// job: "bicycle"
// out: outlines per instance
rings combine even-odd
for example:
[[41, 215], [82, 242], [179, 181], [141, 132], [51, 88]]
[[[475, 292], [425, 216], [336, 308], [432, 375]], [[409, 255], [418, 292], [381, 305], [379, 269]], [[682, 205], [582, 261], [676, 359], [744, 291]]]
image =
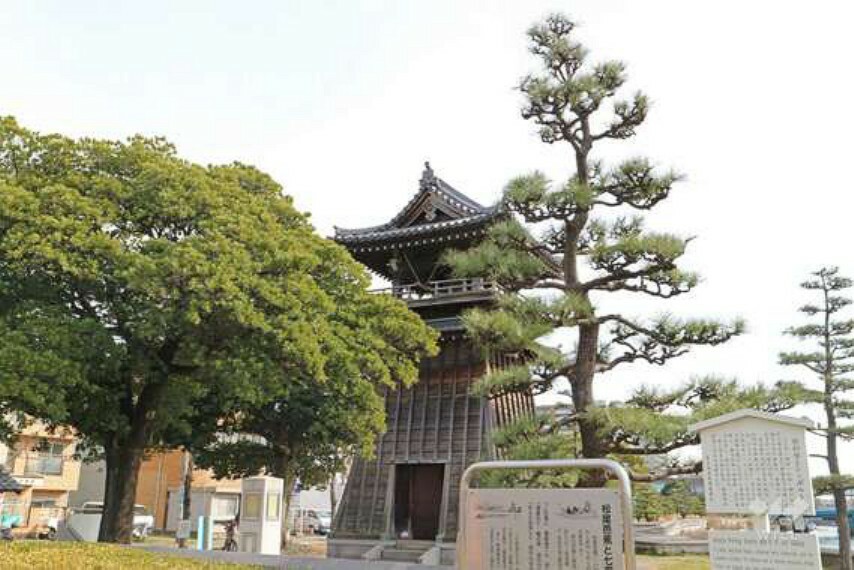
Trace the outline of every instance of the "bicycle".
[[230, 552], [236, 552], [238, 548], [237, 542], [235, 536], [236, 528], [236, 524], [234, 521], [230, 521], [225, 525], [226, 535], [224, 544], [222, 550]]

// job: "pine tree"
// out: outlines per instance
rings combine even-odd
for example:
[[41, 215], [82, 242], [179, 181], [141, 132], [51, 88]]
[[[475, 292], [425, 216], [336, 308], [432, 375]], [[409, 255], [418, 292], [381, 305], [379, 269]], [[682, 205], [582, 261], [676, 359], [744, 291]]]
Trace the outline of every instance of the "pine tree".
[[[445, 258], [457, 275], [486, 277], [498, 283], [505, 292], [495, 310], [473, 310], [464, 316], [468, 334], [489, 355], [512, 353], [529, 355], [526, 363], [489, 371], [478, 386], [483, 393], [495, 395], [514, 390], [545, 392], [560, 378], [568, 379], [573, 410], [556, 425], [516, 433], [523, 439], [570, 430], [580, 441], [579, 455], [588, 459], [622, 454], [641, 455], [661, 454], [698, 441], [686, 428], [691, 421], [740, 407], [739, 397], [761, 408], [776, 410], [791, 405], [784, 395], [754, 387], [744, 395], [733, 381], [701, 380], [675, 390], [642, 389], [625, 407], [598, 407], [594, 394], [594, 380], [602, 374], [631, 363], [663, 364], [688, 352], [693, 345], [718, 345], [743, 332], [741, 320], [725, 323], [704, 319], [684, 320], [666, 314], [646, 320], [600, 310], [595, 301], [614, 293], [669, 299], [689, 293], [699, 282], [698, 274], [680, 269], [678, 263], [691, 239], [645, 229], [642, 217], [628, 214], [651, 210], [667, 198], [681, 177], [674, 172], [660, 173], [647, 158], [633, 158], [608, 169], [593, 156], [598, 144], [630, 139], [648, 115], [649, 99], [640, 91], [627, 100], [617, 99], [617, 93], [626, 81], [625, 65], [617, 61], [589, 65], [585, 48], [575, 40], [575, 23], [562, 15], [553, 15], [529, 29], [530, 51], [542, 61], [542, 72], [524, 77], [519, 87], [525, 98], [521, 116], [537, 125], [543, 143], [569, 145], [575, 173], [563, 183], [553, 185], [541, 171], [515, 178], [506, 186], [500, 205], [507, 212], [506, 221], [495, 226], [479, 247], [463, 252], [453, 252]], [[538, 340], [556, 330], [575, 330], [578, 339], [572, 351], [544, 347]], [[678, 472], [696, 471], [697, 467], [672, 465], [660, 472], [637, 477], [648, 480]], [[584, 484], [602, 485], [602, 476], [591, 476]], [[680, 406], [693, 414], [667, 414]]]
[[646, 483], [642, 483], [634, 485], [633, 492], [633, 512], [636, 519], [650, 522], [655, 521], [664, 516], [673, 512], [672, 505], [668, 498], [653, 489], [651, 485]]
[[854, 440], [854, 425], [845, 421], [854, 419], [854, 402], [850, 397], [854, 391], [854, 379], [851, 375], [854, 370], [854, 320], [841, 318], [839, 313], [852, 303], [851, 299], [839, 294], [852, 286], [852, 279], [838, 275], [838, 268], [829, 267], [813, 273], [812, 278], [802, 283], [801, 288], [818, 293], [819, 303], [803, 305], [798, 311], [817, 321], [787, 329], [786, 333], [804, 341], [811, 341], [818, 346], [815, 352], [788, 352], [780, 354], [780, 362], [784, 365], [804, 367], [814, 374], [820, 385], [820, 389], [814, 389], [806, 384], [793, 383], [801, 389], [801, 399], [804, 403], [822, 405], [826, 418], [826, 426], [817, 431], [826, 439], [826, 455], [830, 476], [820, 480], [823, 490], [831, 492], [834, 498], [840, 541], [840, 569], [852, 570], [851, 538], [845, 489], [852, 488], [852, 477], [841, 474], [838, 447], [840, 440]]
[[701, 516], [705, 514], [705, 504], [703, 499], [691, 490], [687, 481], [683, 479], [675, 479], [665, 484], [662, 490], [662, 494], [670, 500], [672, 512], [682, 518], [689, 516]]

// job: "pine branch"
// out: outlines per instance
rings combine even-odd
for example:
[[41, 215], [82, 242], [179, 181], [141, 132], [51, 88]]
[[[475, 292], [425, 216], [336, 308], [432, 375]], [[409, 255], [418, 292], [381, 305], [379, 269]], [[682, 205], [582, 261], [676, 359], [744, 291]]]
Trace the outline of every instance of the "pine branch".
[[821, 476], [813, 478], [813, 484], [815, 495], [829, 494], [837, 490], [847, 491], [854, 488], [854, 476], [848, 475], [831, 475], [827, 476]]
[[824, 357], [818, 353], [809, 353], [789, 352], [780, 354], [779, 359], [781, 365], [799, 365], [803, 366], [819, 375], [824, 375], [826, 371], [824, 365]]
[[610, 224], [596, 220], [589, 224], [580, 240], [580, 250], [589, 257], [592, 268], [605, 273], [582, 284], [581, 288], [586, 291], [595, 290], [611, 291], [628, 290], [664, 297], [670, 297], [690, 291], [698, 282], [696, 274], [679, 271], [675, 261], [684, 254], [686, 246], [691, 240], [667, 234], [643, 233], [643, 219], [635, 217], [630, 219], [621, 218]]
[[776, 383], [777, 389], [784, 389], [788, 390], [792, 397], [804, 403], [823, 403], [825, 396], [823, 391], [810, 389], [802, 383], [795, 381], [781, 381]]
[[662, 455], [687, 446], [699, 444], [699, 437], [695, 435], [686, 435], [675, 439], [668, 444], [656, 446], [649, 446], [643, 445], [642, 437], [640, 437], [635, 434], [622, 434], [613, 442], [611, 450], [615, 453], [626, 455]]
[[679, 182], [683, 177], [673, 171], [663, 175], [655, 175], [655, 167], [645, 158], [636, 158], [623, 163], [617, 168], [603, 176], [594, 186], [597, 195], [607, 196], [607, 199], [596, 199], [593, 204], [611, 207], [626, 205], [641, 210], [649, 210], [663, 200], [667, 198], [675, 183]]
[[640, 360], [653, 364], [661, 365], [672, 359], [686, 354], [691, 345], [718, 345], [743, 332], [745, 326], [740, 321], [727, 325], [711, 321], [696, 320], [678, 321], [666, 316], [660, 318], [649, 327], [641, 325], [620, 315], [612, 314], [597, 318], [598, 323], [617, 322], [611, 331], [612, 337], [608, 346], [616, 346], [622, 350], [621, 354], [604, 363], [601, 370], [610, 370], [622, 364]]
[[699, 279], [697, 275], [692, 273], [684, 273], [674, 268], [667, 270], [660, 267], [652, 267], [634, 272], [616, 272], [608, 276], [592, 280], [582, 285], [589, 290], [597, 290], [610, 292], [621, 291], [640, 293], [661, 298], [670, 298], [692, 291]]
[[659, 298], [668, 299], [691, 291], [696, 283], [697, 277], [693, 274], [688, 274], [685, 276], [677, 272], [671, 272], [654, 276], [650, 279], [641, 278], [637, 284], [623, 283], [603, 290], [612, 291], [624, 291], [640, 293]]
[[643, 93], [637, 92], [631, 102], [625, 101], [618, 101], [614, 103], [613, 111], [616, 117], [606, 129], [600, 133], [592, 136], [592, 140], [596, 141], [607, 138], [612, 139], [624, 139], [632, 137], [635, 133], [635, 129], [643, 123], [647, 116], [649, 108], [649, 100]]
[[653, 482], [680, 475], [690, 475], [702, 473], [702, 461], [685, 465], [678, 465], [654, 472], [643, 474], [630, 471], [630, 477], [633, 482]]

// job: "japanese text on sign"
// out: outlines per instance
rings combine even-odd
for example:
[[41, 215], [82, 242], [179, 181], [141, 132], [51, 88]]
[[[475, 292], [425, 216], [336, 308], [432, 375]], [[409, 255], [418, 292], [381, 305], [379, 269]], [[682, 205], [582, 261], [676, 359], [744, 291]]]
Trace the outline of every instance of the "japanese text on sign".
[[803, 432], [784, 430], [730, 430], [702, 433], [702, 443], [705, 495], [708, 512], [727, 513], [742, 513], [765, 512], [776, 514], [800, 515], [814, 512], [813, 499]]
[[567, 568], [582, 570], [623, 570], [623, 536], [619, 492], [608, 489], [470, 489], [468, 493], [464, 553], [466, 570], [507, 570], [523, 568], [533, 570], [556, 570]]

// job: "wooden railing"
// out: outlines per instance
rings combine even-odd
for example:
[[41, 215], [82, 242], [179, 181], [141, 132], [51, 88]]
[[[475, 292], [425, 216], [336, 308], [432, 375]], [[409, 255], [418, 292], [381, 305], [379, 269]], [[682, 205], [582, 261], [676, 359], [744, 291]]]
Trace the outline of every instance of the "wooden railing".
[[374, 290], [373, 292], [390, 294], [405, 300], [433, 299], [445, 297], [482, 293], [486, 294], [498, 291], [498, 285], [494, 282], [479, 278], [469, 278], [465, 279], [452, 279], [432, 281], [424, 283], [401, 284], [386, 288]]

